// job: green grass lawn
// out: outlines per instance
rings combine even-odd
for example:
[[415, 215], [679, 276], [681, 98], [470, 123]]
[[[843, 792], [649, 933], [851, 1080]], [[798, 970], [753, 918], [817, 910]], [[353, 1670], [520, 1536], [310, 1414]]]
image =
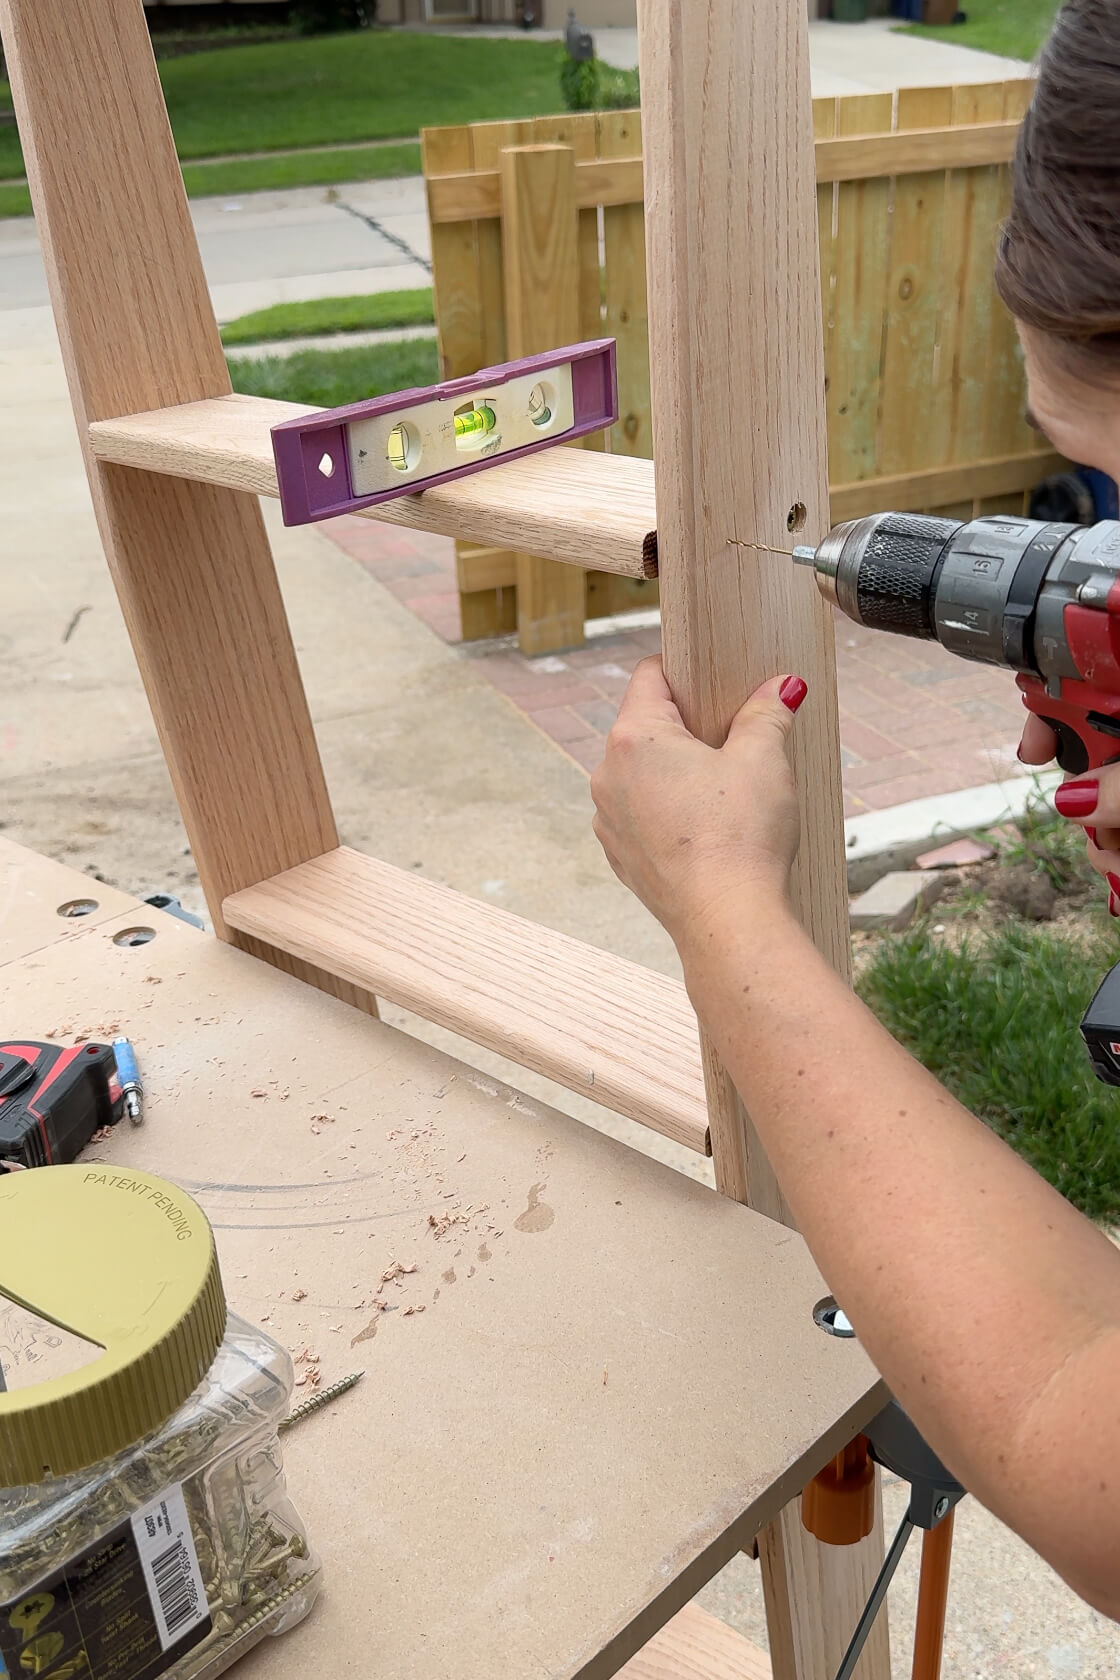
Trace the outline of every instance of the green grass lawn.
[[29, 189], [24, 184], [8, 184], [0, 183], [0, 219], [5, 218], [30, 215], [32, 211]]
[[962, 0], [961, 9], [967, 13], [967, 22], [960, 25], [929, 27], [916, 24], [907, 26], [900, 32], [943, 40], [1004, 56], [1029, 61], [1033, 59], [1046, 37], [1058, 8], [1058, 0]]
[[[416, 141], [394, 144], [288, 153], [246, 159], [188, 163], [182, 168], [188, 197], [229, 196], [260, 190], [407, 176], [421, 173], [420, 147]], [[26, 184], [0, 182], [0, 218], [31, 214], [31, 200]]]
[[189, 197], [224, 196], [262, 190], [311, 185], [330, 185], [342, 182], [399, 177], [421, 174], [420, 146], [416, 141], [392, 145], [379, 145], [210, 162], [189, 162], [184, 165], [184, 179]]
[[228, 357], [233, 387], [237, 392], [327, 407], [332, 407], [400, 390], [437, 383], [439, 376], [437, 348], [434, 338], [387, 342], [367, 347], [322, 351], [301, 351], [289, 356], [255, 359]]
[[221, 336], [226, 347], [283, 340], [321, 334], [376, 330], [434, 323], [434, 307], [431, 287], [280, 304], [241, 316], [222, 327]]
[[1095, 1079], [1078, 1029], [1080, 1017], [1101, 978], [1117, 957], [1115, 934], [1103, 915], [1091, 921], [1089, 934], [1081, 941], [1009, 918], [988, 935], [973, 935], [957, 950], [922, 927], [882, 943], [857, 982], [860, 993], [891, 1032], [969, 1108], [987, 1122], [1063, 1194], [1093, 1219], [1120, 1220], [1120, 1093]]
[[[545, 114], [560, 110], [559, 70], [563, 49], [555, 42], [429, 36], [421, 33], [373, 30], [356, 33], [242, 46], [161, 61], [159, 68], [180, 158], [193, 159], [240, 151], [262, 151], [398, 137], [415, 137], [422, 126]], [[0, 178], [22, 175], [22, 162], [14, 126], [0, 124]], [[8, 84], [0, 82], [0, 111], [12, 109]]]

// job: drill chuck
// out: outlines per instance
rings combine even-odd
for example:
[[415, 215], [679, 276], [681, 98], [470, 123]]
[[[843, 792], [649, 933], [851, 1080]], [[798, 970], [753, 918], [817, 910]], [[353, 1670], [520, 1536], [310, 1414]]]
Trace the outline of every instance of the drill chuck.
[[[830, 532], [813, 556], [820, 591], [848, 616], [869, 627], [925, 639], [936, 638], [934, 602], [941, 561], [952, 536], [961, 528], [959, 522], [902, 513], [893, 513], [841, 523]], [[794, 558], [801, 559], [811, 551], [797, 550]]]
[[931, 516], [886, 513], [836, 525], [817, 549], [799, 548], [794, 560], [814, 566], [820, 592], [856, 623], [917, 638], [938, 640], [949, 650], [971, 660], [1000, 666], [1053, 683], [1081, 676], [1068, 644], [1063, 610], [1071, 604], [1103, 606], [1120, 573], [1120, 524], [1108, 520], [1093, 527], [1041, 522], [1015, 516], [992, 516], [965, 523]]

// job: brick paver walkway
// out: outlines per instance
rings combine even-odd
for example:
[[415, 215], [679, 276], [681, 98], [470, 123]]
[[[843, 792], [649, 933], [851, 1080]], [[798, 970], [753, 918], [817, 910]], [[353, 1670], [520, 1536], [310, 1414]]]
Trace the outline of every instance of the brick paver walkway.
[[[1015, 754], [1023, 712], [1013, 681], [1007, 672], [965, 663], [934, 644], [871, 632], [837, 617], [837, 651], [845, 816], [994, 781], [1018, 770]], [[478, 672], [572, 759], [590, 773], [602, 756], [605, 739], [635, 663], [661, 646], [656, 626], [590, 637], [585, 647], [565, 654], [527, 659], [508, 643], [461, 644]], [[460, 642], [460, 628], [452, 543], [446, 539], [349, 517], [325, 523], [322, 529], [448, 643]]]

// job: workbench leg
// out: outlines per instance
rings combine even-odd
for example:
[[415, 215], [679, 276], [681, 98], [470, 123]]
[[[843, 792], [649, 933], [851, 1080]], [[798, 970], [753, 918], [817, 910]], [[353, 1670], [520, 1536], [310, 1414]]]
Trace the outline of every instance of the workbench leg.
[[[639, 0], [652, 394], [663, 645], [668, 680], [689, 728], [712, 745], [722, 744], [732, 716], [762, 679], [797, 672], [808, 682], [808, 700], [799, 714], [792, 755], [802, 806], [802, 836], [793, 889], [798, 913], [821, 949], [845, 976], [850, 972], [834, 649], [831, 620], [812, 579], [786, 559], [793, 542], [819, 540], [828, 518], [823, 361], [814, 155], [804, 0]], [[884, 1555], [881, 1528], [858, 1546], [829, 1549], [804, 1532], [796, 1504], [760, 1540], [776, 1680], [832, 1680]], [[701, 1033], [717, 1187], [726, 1194], [788, 1224], [793, 1220], [749, 1118], [706, 1035]], [[885, 1626], [861, 1664], [861, 1680], [889, 1680]]]

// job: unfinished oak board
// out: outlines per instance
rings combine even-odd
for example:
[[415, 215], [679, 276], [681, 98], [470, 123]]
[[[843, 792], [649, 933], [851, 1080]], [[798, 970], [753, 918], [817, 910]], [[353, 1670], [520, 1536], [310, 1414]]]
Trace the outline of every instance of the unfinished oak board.
[[[88, 446], [88, 424], [115, 414], [228, 394], [228, 375], [192, 226], [141, 0], [91, 0], [76, 10], [64, 0], [1, 0], [0, 17], [13, 98], [60, 342], [99, 529], [215, 930], [229, 938], [219, 907], [227, 892], [336, 844], [337, 834], [283, 603], [259, 507], [216, 486], [143, 476], [99, 460]], [[311, 966], [302, 976], [373, 1012], [374, 999], [343, 987]]]
[[688, 1604], [620, 1672], [620, 1680], [771, 1680], [772, 1671], [768, 1656], [733, 1629], [693, 1604]]
[[[230, 1304], [293, 1350], [312, 1349], [324, 1385], [356, 1369], [366, 1373], [358, 1387], [284, 1438], [288, 1482], [324, 1560], [324, 1596], [306, 1624], [253, 1650], [238, 1666], [247, 1680], [368, 1671], [409, 1680], [604, 1680], [646, 1643], [805, 1478], [881, 1407], [882, 1387], [859, 1346], [820, 1334], [810, 1316], [825, 1287], [799, 1238], [685, 1177], [172, 919], [161, 918], [153, 942], [129, 949], [112, 941], [145, 907], [53, 944], [58, 876], [46, 881], [37, 954], [0, 967], [0, 1007], [27, 1032], [127, 1030], [136, 1043], [147, 1094], [145, 1126], [120, 1129], [89, 1153], [110, 1169], [155, 1170], [198, 1197], [214, 1225]], [[33, 853], [0, 843], [0, 891], [33, 887], [40, 865]], [[394, 1259], [417, 1270], [378, 1287]]]
[[[652, 462], [559, 447], [488, 469], [480, 473], [364, 510], [362, 516], [498, 547], [531, 544], [534, 553], [584, 567], [592, 557], [597, 567], [635, 577], [656, 575], [656, 545]], [[281, 421], [318, 411], [305, 406], [237, 394], [98, 422], [90, 427], [90, 446], [97, 460], [273, 497], [278, 494], [269, 428]]]
[[243, 891], [225, 902], [224, 912], [233, 926], [298, 958], [312, 952], [329, 971], [704, 1153], [708, 1152], [708, 1131], [696, 1020], [682, 983], [348, 848], [340, 849]]
[[[792, 754], [803, 826], [792, 891], [799, 916], [826, 956], [845, 975], [850, 965], [832, 619], [810, 575], [753, 544], [787, 549], [794, 529], [819, 542], [828, 524], [821, 306], [807, 30], [803, 0], [746, 8], [734, 0], [708, 0], [701, 10], [681, 0], [638, 0], [647, 206], [646, 228], [662, 632], [667, 678], [689, 728], [711, 745], [721, 745], [735, 711], [766, 676], [800, 672], [810, 689], [794, 735]], [[776, 1680], [831, 1680], [882, 1559], [881, 1536], [853, 1548], [829, 1549], [805, 1536], [793, 1507], [759, 1539]], [[789, 1223], [790, 1210], [715, 1048], [701, 1033], [716, 1181], [722, 1192]], [[876, 1633], [859, 1669], [862, 1680], [886, 1680], [889, 1664], [885, 1631]]]

